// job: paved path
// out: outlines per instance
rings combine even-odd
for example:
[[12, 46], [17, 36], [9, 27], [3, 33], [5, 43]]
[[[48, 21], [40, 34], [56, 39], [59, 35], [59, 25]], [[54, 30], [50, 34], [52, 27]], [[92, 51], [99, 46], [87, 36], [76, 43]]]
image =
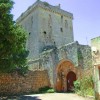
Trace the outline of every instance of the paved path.
[[79, 96], [75, 94], [69, 93], [53, 93], [49, 94], [40, 94], [32, 95], [28, 95], [20, 97], [21, 98], [17, 100], [94, 100], [91, 98], [86, 98]]

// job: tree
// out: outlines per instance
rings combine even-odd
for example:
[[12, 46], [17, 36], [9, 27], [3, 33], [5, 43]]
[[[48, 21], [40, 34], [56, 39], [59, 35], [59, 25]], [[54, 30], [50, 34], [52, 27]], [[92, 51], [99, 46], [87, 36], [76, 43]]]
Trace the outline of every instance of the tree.
[[11, 0], [0, 0], [0, 72], [10, 72], [15, 69], [17, 68], [20, 69], [26, 68], [26, 64], [28, 53], [28, 51], [26, 51], [26, 40], [27, 38], [26, 33], [23, 28], [17, 25], [13, 20], [13, 15], [11, 14], [11, 10], [13, 7], [14, 2]]

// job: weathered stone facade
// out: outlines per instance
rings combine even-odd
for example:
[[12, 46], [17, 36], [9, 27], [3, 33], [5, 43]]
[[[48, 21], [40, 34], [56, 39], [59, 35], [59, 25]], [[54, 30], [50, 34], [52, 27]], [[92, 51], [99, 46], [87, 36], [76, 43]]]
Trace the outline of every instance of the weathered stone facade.
[[45, 2], [38, 1], [30, 7], [29, 8], [26, 12], [21, 15], [17, 20], [17, 23], [23, 26], [28, 33], [27, 47], [30, 52], [29, 55], [29, 59], [32, 59], [40, 56], [38, 55], [43, 51], [47, 49], [53, 48], [56, 44], [56, 47], [62, 46], [62, 45], [70, 43], [74, 41], [73, 36], [73, 27], [72, 23], [73, 15], [71, 13], [64, 11], [59, 8], [55, 6], [52, 6]]
[[[67, 76], [74, 75], [76, 80], [79, 77], [80, 77], [81, 70], [84, 70], [84, 68], [90, 67], [92, 63], [91, 60], [92, 59], [91, 54], [91, 48], [87, 45], [81, 45], [76, 41], [74, 41], [73, 30], [73, 23], [72, 25], [73, 16], [72, 14], [68, 12], [61, 9], [60, 6], [53, 6], [45, 2], [38, 1], [35, 3], [25, 12], [17, 19], [17, 23], [21, 25], [25, 28], [28, 33], [27, 45], [26, 46], [30, 53], [29, 54], [28, 58], [29, 60], [28, 65], [29, 63], [29, 69], [32, 70], [44, 69], [48, 70], [49, 75], [50, 79], [51, 86], [59, 90], [63, 91], [67, 91], [68, 88], [67, 83], [68, 85], [71, 83], [68, 83], [70, 79], [68, 81]], [[61, 69], [59, 73], [57, 69]], [[73, 81], [75, 81], [75, 80], [71, 80], [73, 86]], [[64, 72], [64, 76], [63, 74], [63, 70], [65, 70]], [[61, 76], [59, 79], [59, 75]], [[61, 78], [65, 77], [64, 78], [64, 79]]]
[[0, 74], [0, 93], [1, 97], [3, 95], [13, 95], [20, 94], [20, 95], [24, 93], [38, 92], [41, 87], [42, 87], [42, 88], [46, 86], [50, 87], [50, 83], [48, 75], [48, 72], [45, 70], [41, 71], [37, 70], [39, 71], [30, 71], [24, 76], [20, 75], [16, 72], [17, 73], [8, 74], [2, 73], [4, 74]]
[[[59, 48], [55, 48], [53, 49], [47, 50], [41, 53], [40, 58], [32, 61], [31, 59], [29, 62], [29, 69], [31, 70], [40, 69], [44, 69], [48, 70], [49, 75], [50, 79], [51, 86], [54, 87], [55, 87], [55, 85], [57, 82], [56, 83], [57, 79], [57, 72], [58, 74], [57, 68], [58, 68], [60, 63], [62, 62], [61, 67], [63, 63], [63, 59], [66, 63], [68, 61], [72, 63], [73, 66], [70, 70], [70, 66], [67, 63], [63, 66], [67, 66], [62, 70], [65, 70], [66, 69], [65, 73], [66, 73], [64, 77], [66, 77], [68, 72], [71, 71], [75, 72], [75, 73], [77, 77], [77, 78], [81, 76], [81, 72], [86, 68], [91, 67], [92, 65], [91, 50], [89, 46], [85, 45], [81, 45], [77, 43], [79, 42], [74, 42], [63, 46]], [[65, 87], [64, 91], [66, 91], [67, 87]], [[67, 80], [63, 82], [65, 82], [64, 84], [66, 84], [66, 82], [68, 80], [64, 79]]]
[[100, 100], [100, 36], [95, 38], [94, 37], [91, 41], [92, 51], [93, 60], [94, 74], [94, 78], [95, 90], [95, 94], [96, 100]]

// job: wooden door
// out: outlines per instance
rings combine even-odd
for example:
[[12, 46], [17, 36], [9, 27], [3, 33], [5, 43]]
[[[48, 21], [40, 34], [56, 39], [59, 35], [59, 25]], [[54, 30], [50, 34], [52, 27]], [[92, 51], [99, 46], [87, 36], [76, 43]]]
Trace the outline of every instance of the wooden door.
[[76, 81], [76, 74], [74, 72], [70, 71], [67, 75], [67, 91], [73, 91], [74, 85], [74, 81]]

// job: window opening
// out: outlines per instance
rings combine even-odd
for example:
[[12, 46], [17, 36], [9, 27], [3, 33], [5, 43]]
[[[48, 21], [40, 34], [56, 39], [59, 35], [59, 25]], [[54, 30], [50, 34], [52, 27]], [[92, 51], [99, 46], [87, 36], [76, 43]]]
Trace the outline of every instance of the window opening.
[[63, 25], [63, 16], [61, 16], [61, 22]]
[[65, 21], [65, 27], [67, 28], [68, 27], [68, 23], [66, 19]]
[[32, 32], [29, 32], [29, 36], [31, 33]]
[[45, 31], [42, 33], [46, 34], [46, 31]]
[[60, 28], [60, 31], [63, 32], [63, 28]]

